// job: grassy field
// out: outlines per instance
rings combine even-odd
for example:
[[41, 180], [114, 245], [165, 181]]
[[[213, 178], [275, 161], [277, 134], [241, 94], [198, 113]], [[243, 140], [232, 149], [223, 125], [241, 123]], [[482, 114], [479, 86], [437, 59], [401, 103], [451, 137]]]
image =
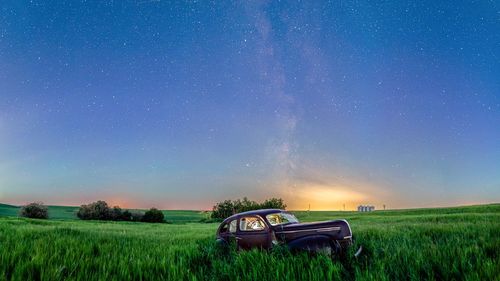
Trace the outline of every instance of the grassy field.
[[[344, 260], [332, 260], [322, 255], [292, 254], [282, 248], [268, 252], [255, 250], [247, 252], [222, 254], [214, 246], [213, 239], [217, 224], [199, 223], [186, 223], [204, 215], [200, 213], [191, 215], [181, 212], [166, 218], [174, 224], [158, 224], [64, 220], [51, 220], [45, 221], [6, 217], [0, 217], [0, 280], [500, 280], [500, 204], [438, 209], [423, 209], [395, 211], [378, 211], [371, 213], [339, 212], [295, 212], [302, 221], [312, 221], [347, 217], [357, 238], [356, 246], [363, 245], [365, 252], [358, 258], [349, 257]], [[0, 214], [6, 215], [5, 207], [0, 206]]]

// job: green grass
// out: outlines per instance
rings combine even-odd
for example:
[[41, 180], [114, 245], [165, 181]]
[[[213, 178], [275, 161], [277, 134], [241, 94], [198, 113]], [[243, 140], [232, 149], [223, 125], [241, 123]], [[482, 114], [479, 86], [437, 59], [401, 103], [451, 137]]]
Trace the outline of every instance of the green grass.
[[[76, 214], [78, 207], [68, 206], [48, 206], [49, 216], [50, 219], [77, 219]], [[18, 216], [20, 207], [11, 205], [4, 204], [0, 204], [0, 216], [8, 216], [13, 217]]]
[[214, 247], [213, 239], [217, 224], [184, 223], [204, 214], [182, 212], [175, 214], [182, 223], [160, 224], [66, 220], [36, 220], [8, 217], [0, 217], [0, 280], [500, 280], [500, 204], [454, 208], [381, 211], [370, 213], [340, 212], [295, 212], [302, 221], [312, 221], [337, 218], [347, 218], [357, 239], [355, 246], [363, 245], [365, 251], [358, 259], [349, 256], [344, 260], [331, 260], [325, 256], [310, 256], [306, 254], [292, 254], [281, 248], [270, 252], [255, 250], [247, 252], [223, 254]]
[[0, 202], [0, 216], [17, 216], [19, 211], [19, 207], [14, 206], [6, 204], [1, 204]]

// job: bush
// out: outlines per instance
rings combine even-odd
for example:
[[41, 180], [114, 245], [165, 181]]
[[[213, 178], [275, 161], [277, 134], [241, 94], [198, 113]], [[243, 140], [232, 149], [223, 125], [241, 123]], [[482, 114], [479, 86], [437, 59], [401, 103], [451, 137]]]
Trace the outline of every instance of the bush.
[[164, 222], [164, 213], [159, 210], [155, 208], [151, 208], [150, 210], [146, 211], [142, 219], [143, 222], [152, 222], [150, 223]]
[[82, 205], [78, 211], [77, 214], [78, 218], [79, 218], [83, 220], [108, 220], [112, 219], [113, 215], [113, 212], [105, 201], [98, 201], [86, 205]]
[[132, 212], [131, 213], [131, 221], [137, 222], [141, 222], [144, 216], [144, 213], [136, 211]]
[[115, 221], [119, 221], [123, 220], [123, 213], [122, 209], [118, 206], [114, 206], [111, 210], [110, 208], [110, 219]]
[[20, 216], [29, 218], [42, 219], [48, 219], [48, 209], [43, 203], [35, 202], [34, 202], [21, 207], [20, 214]]
[[125, 221], [132, 221], [132, 213], [130, 211], [126, 210], [124, 212], [123, 210], [122, 216], [122, 220]]
[[230, 200], [225, 200], [225, 201], [218, 203], [213, 207], [213, 211], [211, 215], [212, 219], [223, 219], [230, 216], [235, 213], [234, 205], [232, 201]]
[[163, 213], [155, 208], [152, 208], [145, 213], [137, 211], [122, 210], [119, 206], [115, 206], [111, 209], [105, 201], [98, 201], [85, 205], [81, 206], [77, 213], [77, 217], [83, 220], [104, 220], [123, 221], [146, 222], [164, 222], [164, 217]]
[[233, 202], [234, 208], [234, 210], [239, 210], [236, 212], [244, 212], [253, 210], [262, 209], [262, 208], [261, 204], [251, 200], [248, 200], [245, 196], [242, 200], [238, 199]]
[[286, 204], [285, 204], [283, 199], [279, 198], [271, 198], [266, 200], [261, 204], [261, 208], [264, 209], [286, 209]]
[[224, 219], [234, 214], [247, 211], [262, 209], [285, 209], [286, 205], [282, 198], [271, 198], [266, 200], [262, 203], [258, 203], [254, 201], [248, 200], [245, 196], [242, 200], [238, 199], [233, 201], [231, 200], [226, 200], [215, 205], [212, 210], [211, 218], [219, 220]]

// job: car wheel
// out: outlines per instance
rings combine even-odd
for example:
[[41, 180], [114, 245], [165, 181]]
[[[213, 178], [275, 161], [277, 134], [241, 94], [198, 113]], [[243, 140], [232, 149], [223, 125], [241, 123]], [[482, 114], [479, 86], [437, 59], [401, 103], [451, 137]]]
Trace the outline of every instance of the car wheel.
[[226, 240], [222, 239], [217, 239], [216, 242], [216, 247], [218, 252], [219, 250], [219, 253], [225, 253], [229, 252], [229, 244]]
[[328, 256], [332, 256], [334, 251], [331, 245], [327, 244], [326, 245], [322, 245], [315, 251], [319, 254], [323, 254]]
[[311, 253], [319, 254], [323, 254], [329, 256], [331, 256], [332, 255], [334, 250], [332, 246], [332, 244], [327, 241], [322, 241], [320, 242], [312, 243], [305, 248], [305, 250]]
[[331, 252], [331, 258], [338, 257], [342, 254], [342, 249], [339, 242], [336, 240], [334, 240], [330, 242]]

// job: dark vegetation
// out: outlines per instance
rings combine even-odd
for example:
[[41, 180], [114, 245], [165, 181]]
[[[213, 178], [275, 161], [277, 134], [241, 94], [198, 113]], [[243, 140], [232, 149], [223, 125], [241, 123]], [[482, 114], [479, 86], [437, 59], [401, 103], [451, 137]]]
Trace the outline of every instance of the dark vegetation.
[[48, 219], [48, 209], [43, 203], [39, 202], [34, 202], [21, 207], [19, 215], [22, 217], [32, 218], [39, 219]]
[[110, 207], [105, 201], [100, 200], [86, 205], [82, 205], [79, 209], [77, 213], [77, 217], [83, 220], [100, 220], [123, 221], [146, 222], [165, 222], [164, 218], [164, 214], [156, 208], [152, 208], [144, 213], [137, 211], [122, 210], [119, 206]]
[[143, 222], [149, 222], [153, 223], [164, 222], [164, 214], [159, 210], [155, 208], [151, 208], [150, 210], [146, 211], [142, 219]]
[[[200, 222], [202, 220], [207, 220], [210, 216], [211, 212], [192, 210], [161, 210], [169, 222], [178, 223]], [[76, 214], [81, 207], [69, 206], [55, 206], [47, 205], [48, 211], [49, 219], [60, 220], [72, 220], [79, 219]], [[20, 216], [20, 211], [21, 207], [17, 206], [0, 203], [0, 217], [15, 217]], [[133, 220], [135, 215], [135, 221], [141, 221], [142, 216], [146, 210], [127, 210], [132, 214]]]
[[242, 212], [260, 209], [285, 209], [286, 205], [282, 198], [272, 198], [268, 199], [261, 203], [257, 203], [256, 201], [249, 200], [245, 196], [241, 201], [240, 199], [234, 200], [226, 200], [222, 202], [218, 203], [214, 206], [212, 211], [211, 218], [217, 220], [222, 220], [234, 214]]

